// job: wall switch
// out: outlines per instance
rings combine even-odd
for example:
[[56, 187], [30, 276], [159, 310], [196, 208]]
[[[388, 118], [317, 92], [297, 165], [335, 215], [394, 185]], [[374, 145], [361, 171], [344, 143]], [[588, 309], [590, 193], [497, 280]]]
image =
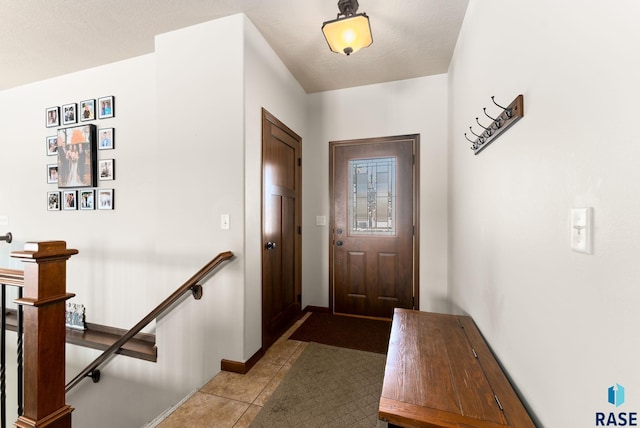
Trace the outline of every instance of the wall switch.
[[222, 214], [221, 217], [221, 229], [224, 230], [228, 230], [230, 229], [230, 225], [229, 214]]
[[9, 224], [9, 220], [8, 216], [4, 215], [0, 215], [0, 226], [8, 226]]
[[316, 226], [326, 226], [326, 216], [316, 216]]
[[571, 249], [574, 251], [590, 254], [592, 253], [593, 213], [593, 208], [588, 207], [586, 208], [575, 208], [571, 210]]

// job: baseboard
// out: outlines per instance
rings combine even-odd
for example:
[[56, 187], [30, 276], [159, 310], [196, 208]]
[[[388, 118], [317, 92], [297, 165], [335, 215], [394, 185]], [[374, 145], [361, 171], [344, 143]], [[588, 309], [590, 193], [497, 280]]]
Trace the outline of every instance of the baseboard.
[[[231, 360], [221, 359], [221, 370], [236, 373], [242, 374], [246, 374], [264, 355], [265, 352], [263, 348], [260, 348], [256, 353], [245, 362], [240, 362]], [[303, 313], [311, 312], [315, 312], [330, 313], [330, 309], [326, 307], [312, 306], [306, 306], [303, 311]]]
[[264, 355], [264, 351], [261, 347], [256, 353], [245, 362], [239, 362], [230, 360], [222, 359], [221, 362], [221, 370], [236, 373], [242, 374], [246, 374], [260, 359]]

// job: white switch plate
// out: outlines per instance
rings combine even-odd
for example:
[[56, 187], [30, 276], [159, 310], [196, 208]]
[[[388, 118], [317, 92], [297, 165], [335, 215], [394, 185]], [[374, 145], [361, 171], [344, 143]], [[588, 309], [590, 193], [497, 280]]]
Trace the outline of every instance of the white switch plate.
[[592, 254], [593, 215], [593, 208], [589, 207], [585, 208], [577, 208], [571, 209], [571, 248], [573, 251]]
[[8, 226], [9, 224], [9, 220], [8, 216], [4, 215], [1, 215], [0, 218], [0, 226]]
[[230, 225], [229, 214], [222, 214], [221, 217], [221, 229], [224, 230], [228, 230], [230, 229]]
[[326, 216], [316, 216], [316, 226], [326, 226]]

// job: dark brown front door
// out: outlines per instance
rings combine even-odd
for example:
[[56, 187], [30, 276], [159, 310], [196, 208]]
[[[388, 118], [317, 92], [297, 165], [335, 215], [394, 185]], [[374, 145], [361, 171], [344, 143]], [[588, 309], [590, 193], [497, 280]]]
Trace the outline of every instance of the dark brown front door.
[[301, 314], [301, 237], [300, 233], [301, 219], [301, 138], [265, 110], [263, 109], [262, 163], [263, 177], [262, 204], [263, 208], [262, 219], [262, 325], [262, 344], [265, 351]]
[[413, 308], [415, 271], [414, 258], [417, 254], [417, 239], [414, 235], [415, 227], [416, 170], [414, 160], [418, 142], [418, 135], [337, 142], [330, 142], [332, 217], [331, 225], [330, 276], [334, 312], [364, 316], [391, 318], [395, 307]]

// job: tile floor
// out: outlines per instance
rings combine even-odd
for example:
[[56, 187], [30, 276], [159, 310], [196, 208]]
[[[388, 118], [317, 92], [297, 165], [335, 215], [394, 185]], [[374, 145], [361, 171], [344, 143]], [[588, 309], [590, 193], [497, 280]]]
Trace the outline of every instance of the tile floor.
[[288, 340], [288, 338], [310, 314], [307, 314], [299, 320], [271, 347], [254, 367], [245, 375], [223, 371], [219, 373], [157, 426], [159, 428], [239, 428], [248, 427], [291, 367], [293, 363], [307, 346], [306, 342]]

